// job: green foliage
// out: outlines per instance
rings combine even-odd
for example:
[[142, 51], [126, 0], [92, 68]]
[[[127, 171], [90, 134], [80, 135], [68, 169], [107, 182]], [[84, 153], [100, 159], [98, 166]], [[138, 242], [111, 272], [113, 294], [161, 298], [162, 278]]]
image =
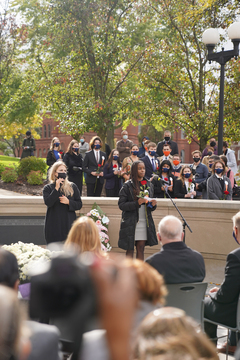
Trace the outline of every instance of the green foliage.
[[39, 172], [43, 175], [46, 171], [47, 167], [46, 161], [45, 163], [44, 159], [33, 157], [28, 157], [21, 160], [18, 167], [18, 173], [19, 175], [25, 177], [23, 178], [27, 178], [27, 176], [32, 170], [35, 171], [41, 171]]
[[38, 170], [39, 171], [34, 171], [32, 170], [27, 176], [27, 182], [31, 185], [41, 185], [43, 182], [43, 174]]
[[6, 168], [1, 174], [1, 178], [3, 182], [10, 183], [8, 182], [12, 183], [16, 181], [18, 177], [18, 175], [15, 169], [10, 168]]
[[6, 168], [4, 164], [0, 162], [0, 177], [2, 173], [5, 169]]

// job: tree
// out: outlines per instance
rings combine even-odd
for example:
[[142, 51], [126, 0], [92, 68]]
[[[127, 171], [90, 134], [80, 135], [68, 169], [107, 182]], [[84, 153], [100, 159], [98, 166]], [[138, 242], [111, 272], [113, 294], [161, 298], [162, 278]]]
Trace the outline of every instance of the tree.
[[[209, 67], [206, 58], [206, 49], [201, 40], [202, 33], [208, 27], [219, 27], [226, 28], [233, 21], [236, 16], [237, 2], [229, 1], [161, 0], [151, 2], [151, 6], [159, 17], [163, 34], [159, 39], [157, 47], [148, 52], [149, 56], [144, 58], [144, 65], [140, 71], [143, 78], [142, 96], [146, 99], [144, 106], [144, 117], [146, 122], [153, 125], [160, 130], [163, 125], [167, 126], [172, 125], [185, 131], [187, 139], [197, 141], [202, 150], [209, 138], [217, 135], [218, 123], [218, 107], [219, 77], [218, 66]], [[225, 121], [225, 130], [228, 134], [232, 126]], [[234, 120], [236, 125], [239, 120], [239, 114]], [[232, 99], [233, 93], [226, 95]], [[236, 137], [240, 136], [238, 131]]]

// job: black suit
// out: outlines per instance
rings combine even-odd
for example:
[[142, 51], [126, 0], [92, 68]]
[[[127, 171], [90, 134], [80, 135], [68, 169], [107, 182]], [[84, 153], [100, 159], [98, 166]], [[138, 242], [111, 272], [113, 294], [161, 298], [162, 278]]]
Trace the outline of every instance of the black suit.
[[193, 282], [202, 282], [205, 276], [205, 264], [202, 255], [198, 252], [186, 246], [186, 244], [181, 241], [173, 242], [163, 245], [161, 249], [158, 253], [154, 254], [146, 259], [146, 262], [156, 269], [164, 278], [166, 284], [188, 283]]
[[[148, 180], [153, 176], [153, 172], [156, 173], [158, 173], [157, 167], [159, 170], [160, 164], [159, 160], [154, 157], [153, 159], [155, 164], [155, 169], [153, 169], [152, 164], [148, 156], [145, 156], [140, 160], [144, 162], [145, 166], [145, 171], [146, 169], [145, 176]], [[157, 161], [157, 165], [156, 163]]]
[[[86, 176], [87, 192], [87, 196], [100, 196], [102, 191], [104, 180], [103, 176], [99, 176], [99, 178], [98, 178], [90, 173], [92, 172], [96, 172], [99, 167], [95, 157], [94, 151], [92, 150], [88, 152], [86, 152], [86, 153], [83, 164], [83, 171], [87, 174]], [[99, 164], [102, 165], [100, 168], [102, 172], [106, 160], [106, 156], [105, 152], [99, 151], [100, 154], [99, 159]]]
[[[228, 254], [227, 259], [225, 270], [225, 277], [218, 291], [214, 293], [209, 293], [210, 297], [205, 298], [204, 305], [204, 317], [217, 322], [220, 322], [229, 326], [234, 327], [236, 326], [236, 315], [237, 309], [238, 299], [240, 292], [240, 247]], [[216, 336], [216, 326], [212, 324], [205, 323], [205, 330], [208, 335], [212, 338]]]
[[177, 143], [171, 140], [170, 140], [167, 142], [164, 140], [160, 142], [157, 145], [157, 149], [156, 151], [157, 153], [160, 157], [164, 155], [163, 152], [163, 145], [167, 144], [166, 143], [171, 147], [171, 153], [169, 154], [173, 155], [178, 154], [178, 147]]

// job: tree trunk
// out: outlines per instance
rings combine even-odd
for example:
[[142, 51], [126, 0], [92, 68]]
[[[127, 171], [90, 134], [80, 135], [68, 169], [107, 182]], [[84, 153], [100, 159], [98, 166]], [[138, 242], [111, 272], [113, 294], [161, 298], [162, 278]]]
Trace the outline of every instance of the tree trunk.
[[113, 128], [109, 130], [107, 130], [107, 139], [106, 141], [109, 146], [110, 146], [111, 150], [114, 149], [114, 128]]

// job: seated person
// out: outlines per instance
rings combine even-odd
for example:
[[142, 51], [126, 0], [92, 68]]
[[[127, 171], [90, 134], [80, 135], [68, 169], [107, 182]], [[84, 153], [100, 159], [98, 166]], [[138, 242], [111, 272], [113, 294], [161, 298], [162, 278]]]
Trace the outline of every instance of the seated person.
[[197, 196], [196, 195], [196, 187], [195, 182], [193, 179], [193, 175], [190, 166], [186, 165], [184, 165], [181, 169], [179, 178], [175, 181], [175, 183], [174, 194], [176, 198], [185, 198], [192, 199]]
[[222, 160], [218, 160], [213, 164], [212, 171], [212, 175], [208, 178], [207, 183], [207, 195], [208, 199], [217, 200], [231, 200], [232, 198], [232, 188], [230, 180], [225, 176], [226, 170], [225, 164]]
[[164, 160], [169, 160], [172, 164], [172, 158], [173, 160], [171, 153], [171, 148], [169, 144], [164, 144], [162, 150], [164, 155], [160, 157], [158, 157], [158, 159], [160, 162], [160, 163]]
[[180, 163], [181, 163], [181, 159], [179, 155], [178, 154], [174, 154], [172, 157], [172, 173], [177, 179], [180, 175], [180, 173], [182, 166]]
[[[34, 321], [25, 321], [24, 324], [28, 330], [30, 334], [31, 351], [29, 355], [28, 360], [56, 360], [60, 359], [59, 354], [59, 339], [60, 335], [58, 329], [54, 326], [43, 324], [38, 323]], [[0, 284], [3, 284], [15, 290], [15, 295], [17, 300], [17, 294], [19, 282], [18, 265], [15, 255], [3, 249], [0, 249]]]
[[140, 160], [144, 162], [146, 173], [145, 171], [145, 176], [148, 180], [152, 179], [153, 175], [158, 173], [160, 165], [159, 161], [156, 157], [156, 144], [152, 142], [151, 141], [148, 145], [148, 152], [147, 156], [144, 157]]
[[152, 178], [152, 183], [154, 186], [154, 197], [160, 198], [164, 198], [168, 197], [166, 194], [166, 189], [171, 197], [175, 196], [174, 195], [174, 188], [175, 178], [172, 174], [172, 166], [169, 160], [165, 160], [160, 164], [159, 175], [154, 175], [153, 180]]

